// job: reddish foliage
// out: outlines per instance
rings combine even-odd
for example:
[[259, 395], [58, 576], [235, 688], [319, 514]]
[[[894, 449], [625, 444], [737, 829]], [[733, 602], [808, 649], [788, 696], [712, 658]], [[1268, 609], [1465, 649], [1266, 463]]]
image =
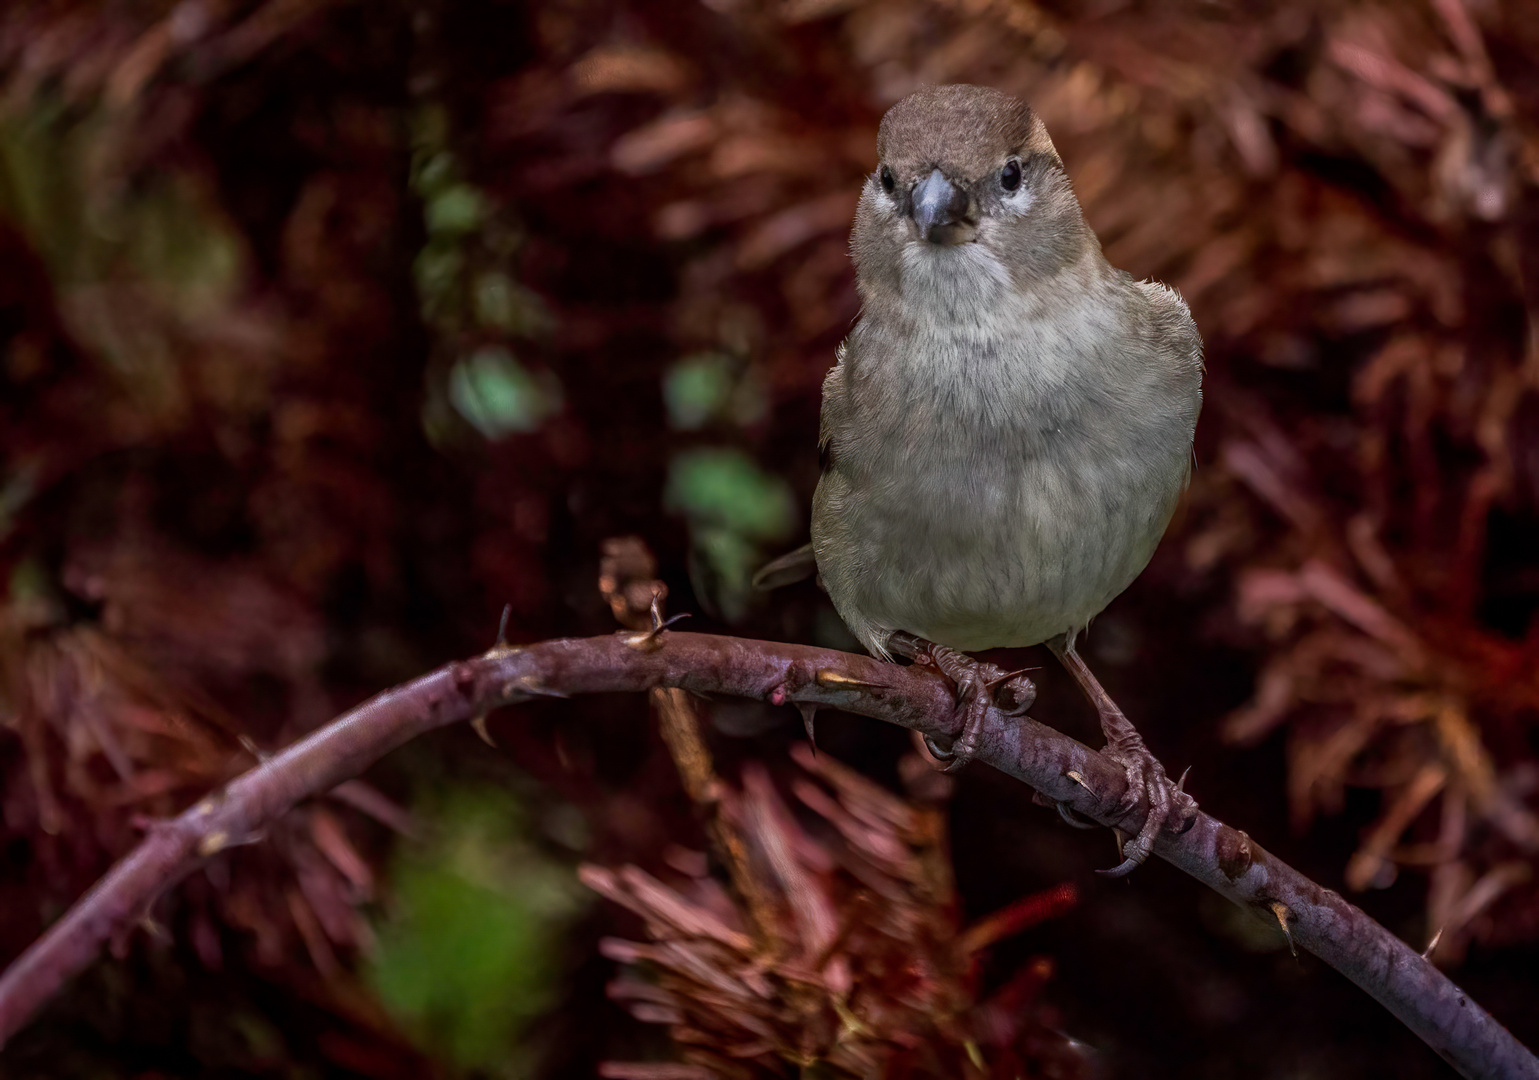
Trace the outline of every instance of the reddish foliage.
[[[382, 8], [307, 0], [63, 1], [0, 12], [3, 164], [0, 235], [0, 838], [7, 956], [157, 819], [370, 691], [483, 645], [504, 601], [517, 639], [604, 629], [609, 617], [587, 583], [602, 538], [640, 532], [658, 549], [679, 610], [693, 610], [683, 530], [660, 509], [668, 456], [700, 440], [738, 445], [809, 493], [819, 380], [856, 309], [845, 250], [850, 211], [883, 108], [920, 81], [984, 81], [1026, 94], [1044, 116], [1113, 264], [1181, 288], [1209, 343], [1208, 395], [1190, 504], [1146, 579], [1101, 621], [1089, 647], [1128, 709], [1193, 757], [1216, 732], [1233, 748], [1193, 775], [1198, 795], [1267, 815], [1266, 748], [1286, 745], [1288, 817], [1328, 874], [1354, 889], [1389, 888], [1388, 911], [1418, 933], [1443, 928], [1439, 961], [1539, 943], [1535, 727], [1539, 704], [1539, 195], [1539, 20], [1528, 0], [1334, 0], [1246, 5], [910, 0], [551, 0], [431, 0]], [[327, 803], [192, 879], [165, 918], [202, 964], [252, 967], [295, 983], [351, 968], [385, 831]], [[492, 725], [515, 759], [590, 812], [603, 858], [658, 867], [669, 836], [691, 826], [666, 757], [645, 746], [634, 706], [573, 706], [584, 723]], [[537, 430], [486, 443], [445, 405], [452, 361], [484, 344], [505, 345], [565, 387], [565, 407]], [[658, 383], [669, 363], [697, 349], [725, 354], [767, 407], [699, 434], [668, 432]], [[490, 207], [479, 228], [455, 240], [452, 302], [428, 303], [418, 260], [432, 239], [413, 176], [443, 153]], [[116, 233], [165, 200], [222, 246], [171, 290]], [[539, 295], [515, 326], [476, 322], [470, 281], [492, 268]], [[752, 615], [746, 631], [812, 635], [819, 601], [808, 590]], [[347, 1051], [357, 1071], [384, 1076], [395, 1045], [375, 1031]], [[354, 1019], [339, 975], [313, 998]], [[965, 817], [1009, 820], [1009, 801], [996, 792]], [[976, 828], [958, 846], [964, 887], [975, 857]], [[872, 743], [860, 764], [880, 770], [891, 753]], [[1177, 980], [1170, 958], [1149, 947], [1148, 965]], [[234, 267], [204, 293], [191, 286], [218, 266]]]
[[[623, 976], [609, 990], [640, 1020], [665, 1024], [697, 1076], [770, 1077], [792, 1075], [790, 1066], [816, 1063], [836, 1075], [899, 1077], [932, 1076], [1072, 1077], [1088, 1075], [1089, 1062], [1072, 1042], [1054, 1030], [1058, 1019], [1038, 995], [1051, 973], [1051, 961], [1037, 957], [991, 1001], [980, 1001], [978, 954], [996, 941], [1060, 913], [1075, 903], [1072, 886], [1032, 897], [964, 932], [959, 926], [941, 805], [902, 801], [858, 774], [803, 745], [792, 750], [798, 764], [823, 783], [794, 780], [795, 795], [820, 818], [816, 831], [798, 823], [761, 767], [745, 768], [742, 792], [718, 791], [719, 810], [741, 833], [773, 918], [758, 939], [749, 933], [726, 891], [709, 875], [705, 858], [679, 851], [671, 859], [685, 880], [675, 890], [637, 868], [584, 870], [588, 885], [643, 917], [651, 944], [605, 940], [604, 955], [640, 968], [645, 977]], [[949, 789], [917, 755], [905, 759], [905, 771], [931, 799]], [[651, 1077], [656, 1066], [608, 1063], [602, 1075], [620, 1078]]]

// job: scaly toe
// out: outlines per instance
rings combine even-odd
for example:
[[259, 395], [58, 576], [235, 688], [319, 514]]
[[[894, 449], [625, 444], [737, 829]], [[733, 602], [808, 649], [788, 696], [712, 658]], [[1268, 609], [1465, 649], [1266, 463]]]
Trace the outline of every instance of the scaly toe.
[[1128, 784], [1124, 805], [1125, 813], [1131, 813], [1140, 806], [1147, 808], [1137, 834], [1123, 846], [1123, 862], [1114, 868], [1097, 872], [1110, 877], [1123, 877], [1147, 860], [1162, 829], [1183, 834], [1195, 821], [1197, 806], [1195, 800], [1169, 779], [1163, 767], [1139, 740], [1138, 745], [1109, 747], [1105, 752], [1125, 768]]
[[[990, 697], [976, 681], [969, 680], [961, 685], [958, 706], [962, 729], [944, 757], [936, 756], [944, 762], [943, 769], [947, 773], [958, 771], [976, 755], [979, 736], [986, 721], [991, 704]], [[927, 744], [934, 753], [934, 746], [927, 738]]]
[[1010, 705], [1006, 715], [1022, 715], [1035, 699], [1035, 685], [1020, 672], [1007, 672], [949, 648], [906, 634], [892, 634], [887, 645], [894, 652], [911, 657], [914, 662], [937, 670], [952, 683], [956, 690], [955, 705], [961, 729], [949, 748], [942, 749], [930, 735], [925, 737], [926, 747], [948, 773], [959, 770], [976, 755], [981, 734], [987, 723], [989, 710], [996, 704], [996, 689], [1002, 689], [1009, 695]]
[[1025, 716], [1036, 700], [1036, 688], [1034, 682], [1024, 674], [1028, 669], [1022, 669], [996, 678], [987, 685], [995, 703], [1006, 716], [1015, 717]]

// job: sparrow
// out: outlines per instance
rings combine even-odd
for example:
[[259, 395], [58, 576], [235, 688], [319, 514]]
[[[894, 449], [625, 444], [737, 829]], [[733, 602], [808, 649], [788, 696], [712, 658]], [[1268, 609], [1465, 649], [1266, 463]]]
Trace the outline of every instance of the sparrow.
[[813, 568], [846, 625], [873, 656], [929, 659], [958, 684], [963, 730], [949, 749], [931, 747], [955, 768], [971, 757], [995, 691], [966, 653], [1047, 643], [1096, 708], [1111, 756], [1128, 771], [1128, 814], [1146, 798], [1149, 811], [1112, 875], [1127, 873], [1147, 857], [1159, 828], [1188, 825], [1196, 811], [1075, 651], [1076, 636], [1147, 566], [1189, 480], [1203, 369], [1201, 337], [1185, 303], [1172, 289], [1111, 267], [1087, 222], [1044, 124], [1026, 102], [990, 87], [947, 85], [921, 89], [892, 106], [879, 125], [877, 166], [861, 190], [851, 244], [862, 311], [824, 382], [819, 445], [822, 470], [813, 501], [810, 544], [764, 568], [757, 581], [774, 586]]

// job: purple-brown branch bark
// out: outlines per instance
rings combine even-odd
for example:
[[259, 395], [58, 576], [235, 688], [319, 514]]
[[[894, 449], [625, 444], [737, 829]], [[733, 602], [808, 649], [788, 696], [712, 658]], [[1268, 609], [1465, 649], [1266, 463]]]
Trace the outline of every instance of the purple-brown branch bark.
[[[325, 792], [422, 732], [537, 697], [669, 687], [782, 703], [827, 705], [947, 739], [955, 735], [952, 689], [932, 672], [825, 649], [698, 634], [627, 632], [607, 637], [557, 640], [523, 647], [499, 647], [376, 696], [239, 778], [174, 819], [160, 824], [0, 976], [0, 1043], [24, 1026], [67, 980], [90, 964], [108, 940], [132, 929], [158, 895], [216, 852], [260, 835], [262, 828], [305, 798]], [[1435, 967], [1360, 910], [1276, 859], [1240, 831], [1202, 813], [1184, 835], [1161, 834], [1154, 853], [1269, 922], [1285, 927], [1293, 940], [1356, 982], [1468, 1078], [1539, 1078], [1539, 1060]], [[1009, 718], [995, 712], [980, 742], [978, 758], [1101, 824], [1116, 825], [1125, 786], [1123, 770], [1075, 740], [1034, 720]]]

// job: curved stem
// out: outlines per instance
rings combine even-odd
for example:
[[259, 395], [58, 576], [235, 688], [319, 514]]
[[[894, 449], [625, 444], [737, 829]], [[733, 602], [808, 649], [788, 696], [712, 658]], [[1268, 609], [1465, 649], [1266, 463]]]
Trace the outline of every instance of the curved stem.
[[[551, 641], [523, 647], [499, 646], [481, 657], [455, 662], [369, 700], [230, 783], [171, 821], [161, 823], [0, 976], [0, 1043], [26, 1024], [69, 979], [91, 963], [109, 939], [132, 929], [154, 898], [221, 849], [252, 836], [301, 800], [319, 794], [358, 774], [384, 754], [430, 729], [475, 718], [494, 708], [539, 697], [671, 687], [782, 703], [832, 706], [946, 739], [956, 736], [952, 688], [935, 673], [825, 649], [664, 630]], [[1539, 1060], [1435, 967], [1356, 907], [1273, 857], [1242, 832], [1199, 812], [1192, 828], [1180, 835], [1161, 833], [1154, 853], [1275, 926], [1371, 994], [1467, 1078], [1539, 1077]], [[976, 757], [1104, 826], [1120, 824], [1121, 812], [1125, 771], [1082, 743], [1028, 718], [1008, 718], [995, 710], [979, 734]]]

